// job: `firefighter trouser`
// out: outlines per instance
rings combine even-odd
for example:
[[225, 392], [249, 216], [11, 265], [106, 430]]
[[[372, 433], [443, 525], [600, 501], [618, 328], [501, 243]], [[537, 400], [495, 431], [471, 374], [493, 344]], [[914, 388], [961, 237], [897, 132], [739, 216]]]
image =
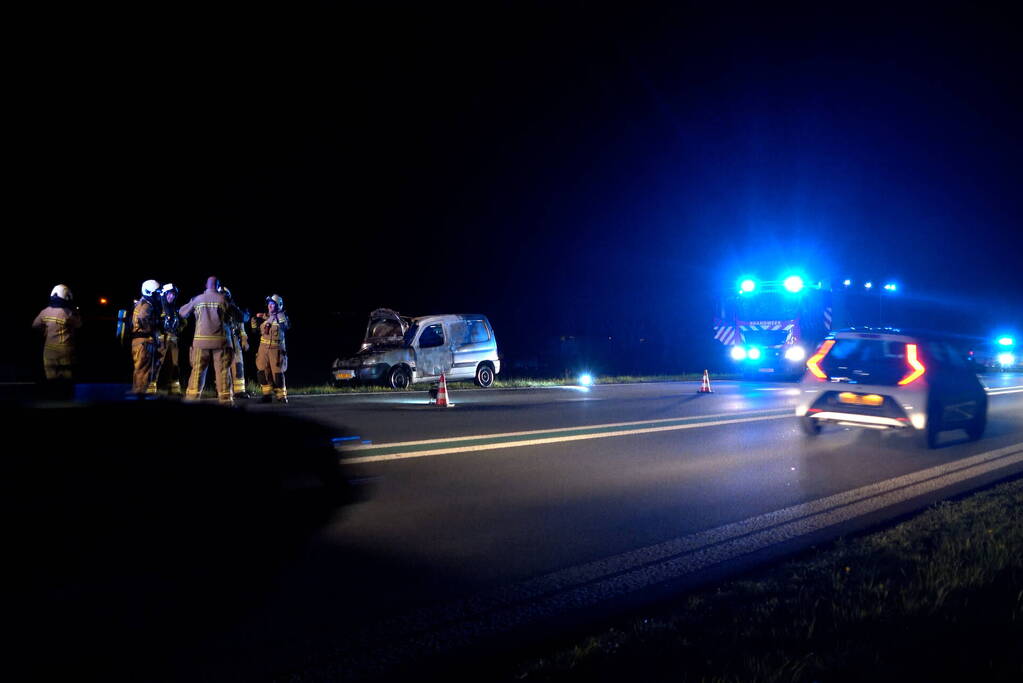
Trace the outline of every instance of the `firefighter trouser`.
[[159, 376], [157, 381], [158, 385], [166, 383], [170, 395], [180, 396], [182, 392], [180, 380], [180, 352], [177, 338], [165, 336], [159, 347]]
[[132, 339], [132, 354], [134, 366], [132, 389], [131, 393], [138, 395], [156, 392], [154, 381], [158, 370], [158, 355], [156, 349], [156, 343], [153, 339], [145, 338]]
[[263, 396], [269, 396], [272, 392], [275, 398], [279, 400], [287, 398], [287, 393], [285, 379], [285, 372], [287, 368], [287, 354], [277, 347], [271, 347], [261, 344], [256, 355], [257, 376]]
[[193, 346], [191, 350], [191, 372], [187, 389], [184, 400], [198, 400], [204, 388], [207, 370], [212, 364], [214, 371], [218, 397], [218, 401], [222, 404], [233, 404], [233, 394], [230, 376], [230, 348], [226, 347], [211, 349], [201, 349]]
[[48, 381], [72, 381], [72, 372], [74, 360], [74, 354], [73, 347], [69, 345], [45, 345], [43, 353], [43, 363], [45, 376]]
[[244, 357], [240, 339], [238, 335], [234, 335], [233, 348], [231, 363], [231, 372], [233, 384], [233, 390], [235, 394], [239, 394], [244, 393], [246, 389], [244, 367]]

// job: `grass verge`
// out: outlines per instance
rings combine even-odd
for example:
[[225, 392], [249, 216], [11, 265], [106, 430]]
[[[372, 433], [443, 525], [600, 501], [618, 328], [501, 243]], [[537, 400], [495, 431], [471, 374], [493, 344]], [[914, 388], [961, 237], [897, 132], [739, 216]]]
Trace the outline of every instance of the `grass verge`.
[[[599, 376], [593, 378], [593, 384], [622, 384], [679, 381], [698, 381], [702, 379], [702, 372], [652, 376], [638, 375]], [[320, 385], [289, 387], [289, 394], [340, 394], [391, 391], [387, 388], [379, 385], [361, 385], [338, 387], [325, 384]], [[494, 381], [493, 388], [522, 388], [578, 385], [577, 377], [560, 377], [558, 378], [519, 378]], [[455, 390], [465, 390], [478, 388], [471, 380], [470, 381], [448, 382], [448, 388]], [[408, 391], [428, 391], [435, 383], [426, 382], [413, 385]], [[713, 375], [712, 380], [736, 379], [739, 375]], [[258, 388], [250, 384], [249, 391], [258, 393]]]
[[551, 648], [493, 677], [529, 681], [720, 681], [1023, 680], [1023, 480], [1018, 479], [959, 501], [942, 503], [890, 529], [836, 543], [827, 549], [688, 596], [655, 615], [635, 619], [564, 647]]

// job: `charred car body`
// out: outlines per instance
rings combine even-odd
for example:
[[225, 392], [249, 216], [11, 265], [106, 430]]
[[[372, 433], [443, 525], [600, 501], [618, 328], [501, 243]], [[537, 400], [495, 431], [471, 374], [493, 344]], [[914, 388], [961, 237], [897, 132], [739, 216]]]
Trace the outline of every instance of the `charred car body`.
[[397, 389], [405, 389], [413, 384], [438, 380], [442, 373], [450, 380], [472, 379], [481, 387], [490, 387], [501, 368], [495, 337], [487, 316], [475, 314], [447, 314], [410, 318], [390, 309], [377, 309], [371, 313], [363, 344], [354, 357], [335, 360], [332, 370], [333, 382], [339, 386], [356, 383], [385, 385]]

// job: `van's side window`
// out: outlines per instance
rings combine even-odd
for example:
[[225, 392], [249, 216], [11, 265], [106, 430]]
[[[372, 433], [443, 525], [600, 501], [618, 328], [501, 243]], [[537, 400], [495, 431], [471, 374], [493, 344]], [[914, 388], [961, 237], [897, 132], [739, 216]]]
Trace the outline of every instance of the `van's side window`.
[[442, 346], [444, 342], [443, 326], [440, 324], [434, 324], [424, 329], [419, 339], [419, 348], [428, 348]]
[[470, 336], [470, 340], [472, 343], [485, 342], [490, 339], [490, 335], [486, 325], [482, 320], [471, 320], [468, 321]]
[[469, 335], [466, 322], [451, 322], [449, 327], [452, 343], [456, 345], [461, 346], [469, 343]]

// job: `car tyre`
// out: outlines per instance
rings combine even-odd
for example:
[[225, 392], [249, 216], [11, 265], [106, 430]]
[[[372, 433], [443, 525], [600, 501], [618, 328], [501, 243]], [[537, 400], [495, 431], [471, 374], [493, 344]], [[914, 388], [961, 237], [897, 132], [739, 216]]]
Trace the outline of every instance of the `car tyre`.
[[818, 435], [821, 433], [822, 427], [819, 421], [809, 417], [804, 416], [799, 420], [801, 428], [805, 435], [813, 437]]
[[479, 387], [488, 388], [493, 385], [495, 378], [494, 368], [488, 363], [480, 363], [477, 367], [475, 375], [475, 382]]
[[411, 375], [407, 367], [403, 365], [399, 365], [392, 368], [388, 375], [388, 383], [391, 388], [400, 391], [408, 390], [411, 384]]
[[941, 406], [935, 403], [931, 403], [928, 407], [927, 416], [927, 422], [924, 429], [920, 431], [917, 436], [919, 444], [922, 448], [933, 449], [937, 447], [938, 437], [943, 428], [942, 419], [943, 412]]
[[982, 437], [986, 427], [987, 417], [987, 403], [986, 399], [981, 403], [981, 407], [977, 414], [966, 424], [965, 430], [970, 440], [974, 441], [978, 440]]

